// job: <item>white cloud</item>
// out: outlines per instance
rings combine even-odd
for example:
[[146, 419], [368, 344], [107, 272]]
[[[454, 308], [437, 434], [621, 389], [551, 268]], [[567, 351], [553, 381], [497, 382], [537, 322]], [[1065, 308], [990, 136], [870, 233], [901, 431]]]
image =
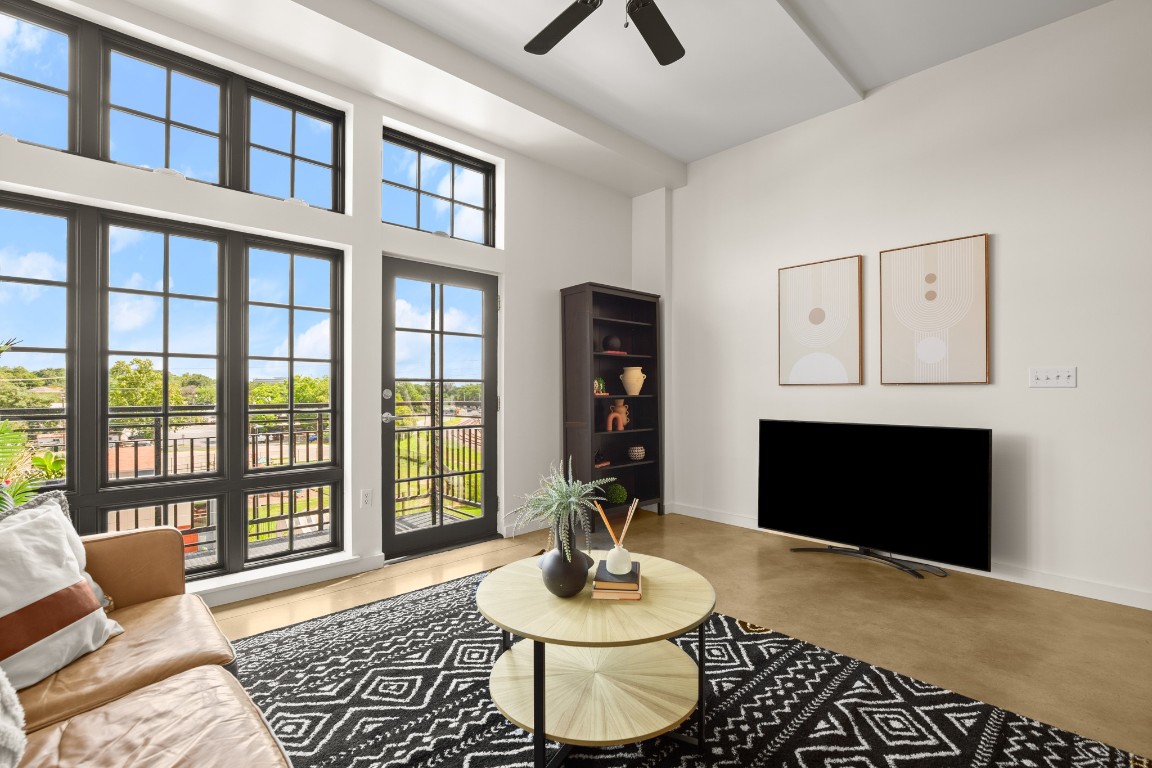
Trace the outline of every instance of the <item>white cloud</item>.
[[413, 307], [409, 302], [403, 299], [397, 299], [395, 311], [395, 326], [400, 327], [427, 329], [431, 329], [431, 321], [430, 312], [422, 312]]
[[109, 246], [111, 254], [115, 254], [143, 240], [149, 233], [140, 230], [120, 227], [111, 227], [109, 230]]
[[444, 324], [445, 330], [468, 333], [480, 333], [482, 328], [479, 317], [467, 313], [456, 308], [448, 308], [445, 312]]
[[454, 233], [455, 237], [483, 243], [484, 239], [484, 216], [479, 210], [468, 208], [460, 208], [456, 214]]
[[38, 52], [47, 38], [47, 30], [41, 27], [24, 22], [5, 15], [0, 15], [0, 65], [7, 64], [19, 54], [29, 52]]
[[394, 365], [396, 377], [412, 377], [422, 378], [430, 376], [429, 365], [428, 335], [401, 332], [395, 335], [395, 358]]
[[478, 172], [462, 168], [457, 168], [455, 180], [455, 199], [470, 202], [480, 201], [484, 199], [484, 176]]
[[9, 247], [0, 248], [0, 275], [33, 279], [61, 281], [66, 280], [66, 265], [63, 259], [59, 259], [47, 253], [38, 251], [31, 251], [22, 254]]
[[326, 358], [330, 356], [330, 321], [326, 318], [296, 336], [294, 353], [296, 357], [309, 358]]
[[117, 294], [109, 298], [109, 327], [112, 332], [130, 332], [144, 327], [156, 320], [161, 303], [157, 298], [124, 294]]

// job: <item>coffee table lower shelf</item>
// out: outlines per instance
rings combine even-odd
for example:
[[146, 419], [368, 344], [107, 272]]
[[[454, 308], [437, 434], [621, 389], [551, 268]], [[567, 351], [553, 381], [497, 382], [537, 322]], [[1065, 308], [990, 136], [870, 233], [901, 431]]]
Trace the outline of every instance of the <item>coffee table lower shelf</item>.
[[[685, 721], [697, 707], [699, 694], [699, 670], [695, 661], [677, 646], [665, 640], [637, 645], [610, 647], [582, 647], [547, 644], [545, 668], [545, 737], [559, 743], [586, 746], [608, 746], [639, 742], [669, 732]], [[528, 732], [534, 732], [534, 686], [533, 641], [521, 640], [497, 659], [491, 675], [490, 692], [496, 707], [514, 724]]]

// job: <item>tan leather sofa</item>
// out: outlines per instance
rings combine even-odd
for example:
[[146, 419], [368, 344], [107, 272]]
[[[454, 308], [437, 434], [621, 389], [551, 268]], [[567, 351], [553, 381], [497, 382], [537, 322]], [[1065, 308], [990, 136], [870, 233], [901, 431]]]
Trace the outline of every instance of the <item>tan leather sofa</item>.
[[18, 692], [25, 714], [28, 747], [20, 766], [145, 768], [292, 766], [290, 761], [254, 703], [232, 673], [237, 662], [233, 649], [201, 597], [185, 593], [183, 539], [177, 528], [162, 527], [84, 537], [88, 571], [115, 603], [111, 615], [125, 631], [42, 681]]

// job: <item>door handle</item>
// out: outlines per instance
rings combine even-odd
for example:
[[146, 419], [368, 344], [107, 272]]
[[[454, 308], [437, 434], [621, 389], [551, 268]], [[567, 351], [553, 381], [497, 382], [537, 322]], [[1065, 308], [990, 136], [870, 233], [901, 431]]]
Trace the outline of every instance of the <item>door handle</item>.
[[381, 417], [382, 422], [386, 424], [392, 423], [397, 417], [391, 413], [388, 412], [384, 412]]

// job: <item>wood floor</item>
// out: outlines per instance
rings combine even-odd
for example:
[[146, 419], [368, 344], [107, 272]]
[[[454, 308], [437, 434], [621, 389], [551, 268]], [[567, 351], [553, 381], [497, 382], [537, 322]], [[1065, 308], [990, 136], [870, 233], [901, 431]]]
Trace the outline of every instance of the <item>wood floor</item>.
[[[853, 558], [789, 552], [798, 541], [766, 532], [639, 510], [625, 542], [630, 550], [676, 560], [704, 574], [716, 587], [718, 611], [957, 692], [1146, 757], [1152, 757], [1152, 612], [961, 572], [919, 580], [886, 565]], [[235, 639], [481, 571], [536, 554], [544, 546], [545, 534], [537, 532], [395, 563], [371, 572], [213, 609], [227, 636]]]

